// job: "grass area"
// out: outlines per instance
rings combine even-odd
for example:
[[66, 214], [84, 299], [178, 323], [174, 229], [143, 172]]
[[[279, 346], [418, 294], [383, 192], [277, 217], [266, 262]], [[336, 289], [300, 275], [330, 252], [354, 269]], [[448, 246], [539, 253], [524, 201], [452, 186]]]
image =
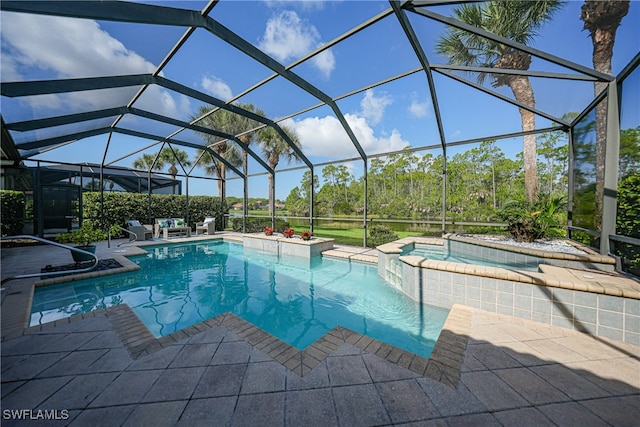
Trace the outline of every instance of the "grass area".
[[[363, 228], [354, 228], [346, 229], [342, 228], [320, 227], [316, 226], [314, 229], [314, 236], [319, 237], [335, 239], [335, 243], [349, 245], [362, 246], [363, 240]], [[412, 236], [419, 236], [422, 234], [418, 232], [411, 232], [399, 231], [395, 233], [401, 238]]]

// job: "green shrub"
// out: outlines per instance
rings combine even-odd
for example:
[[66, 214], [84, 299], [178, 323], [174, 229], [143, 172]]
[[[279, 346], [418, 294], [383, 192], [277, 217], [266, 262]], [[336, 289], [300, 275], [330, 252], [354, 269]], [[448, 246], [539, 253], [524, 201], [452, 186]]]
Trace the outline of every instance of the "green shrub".
[[[144, 224], [154, 223], [155, 218], [183, 218], [187, 219], [186, 196], [182, 195], [169, 195], [151, 194], [151, 218], [149, 218], [149, 199], [147, 194], [135, 193], [115, 193], [104, 193], [104, 217], [107, 226], [115, 224], [125, 227], [128, 220], [137, 220]], [[189, 196], [189, 212], [187, 225], [193, 228], [197, 222], [203, 221], [205, 217], [216, 217], [216, 230], [223, 230], [223, 216], [229, 212], [226, 203], [221, 204], [218, 197], [206, 196]], [[91, 222], [100, 221], [100, 192], [84, 192], [83, 197], [83, 218]]]
[[107, 232], [100, 228], [94, 226], [89, 221], [85, 221], [80, 228], [68, 233], [61, 233], [56, 236], [56, 240], [60, 243], [72, 243], [76, 245], [85, 246], [93, 245], [98, 242], [107, 239]]
[[1, 232], [3, 236], [10, 235], [17, 235], [21, 233], [24, 226], [25, 202], [26, 199], [24, 193], [19, 191], [5, 190], [0, 190], [0, 199], [1, 209], [0, 213], [1, 227]]
[[[255, 233], [264, 231], [265, 227], [271, 226], [271, 218], [247, 218], [246, 225], [246, 233]], [[231, 218], [231, 225], [234, 232], [243, 232], [243, 218], [239, 217]], [[285, 229], [289, 228], [290, 226], [288, 222], [280, 218], [275, 218], [275, 232], [281, 232]]]
[[368, 228], [369, 235], [367, 241], [367, 247], [374, 247], [397, 240], [400, 237], [395, 233], [388, 227], [383, 225], [373, 225]]
[[[633, 238], [640, 239], [640, 190], [640, 173], [634, 173], [620, 180], [618, 188], [617, 211], [617, 219], [616, 234]], [[615, 253], [623, 258], [623, 270], [640, 277], [640, 247], [633, 245], [615, 242]]]
[[542, 196], [538, 202], [532, 203], [525, 200], [520, 200], [508, 202], [497, 212], [497, 216], [503, 221], [508, 222], [508, 230], [512, 237], [518, 242], [532, 242], [537, 239], [540, 239], [548, 235], [552, 228], [558, 226], [565, 204], [563, 198]]

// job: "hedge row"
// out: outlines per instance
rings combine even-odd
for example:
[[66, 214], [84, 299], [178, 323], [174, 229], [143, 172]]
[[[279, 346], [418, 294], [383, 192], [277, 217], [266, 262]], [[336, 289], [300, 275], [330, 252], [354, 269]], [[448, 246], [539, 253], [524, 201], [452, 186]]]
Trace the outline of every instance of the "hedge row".
[[[144, 224], [153, 224], [156, 218], [184, 218], [189, 226], [193, 228], [197, 222], [202, 222], [205, 217], [216, 217], [216, 230], [223, 230], [223, 216], [229, 213], [226, 203], [221, 203], [219, 197], [205, 196], [189, 196], [188, 220], [187, 218], [186, 195], [167, 195], [151, 194], [151, 218], [149, 218], [149, 200], [147, 194], [133, 193], [121, 193], [111, 192], [104, 194], [104, 216], [106, 225], [116, 224], [125, 227], [128, 220], [137, 220]], [[100, 209], [101, 203], [100, 192], [84, 192], [83, 197], [83, 219], [91, 221], [100, 221]]]
[[1, 232], [3, 236], [10, 235], [17, 235], [21, 233], [24, 226], [25, 204], [26, 199], [24, 193], [19, 191], [5, 190], [0, 190], [0, 205], [1, 203], [0, 216]]
[[[247, 226], [246, 233], [255, 233], [264, 231], [265, 227], [271, 227], [271, 218], [247, 218], [246, 222]], [[290, 227], [289, 223], [284, 220], [280, 218], [275, 218], [275, 232], [281, 232], [285, 229]], [[238, 232], [243, 232], [243, 223], [242, 218], [231, 218], [231, 224], [233, 231]]]

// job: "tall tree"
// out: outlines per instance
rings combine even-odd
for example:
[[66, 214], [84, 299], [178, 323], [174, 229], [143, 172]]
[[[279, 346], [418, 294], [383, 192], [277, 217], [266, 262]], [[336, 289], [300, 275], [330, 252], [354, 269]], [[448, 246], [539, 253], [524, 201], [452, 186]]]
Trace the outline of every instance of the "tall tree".
[[[602, 1], [598, 0], [586, 0], [582, 6], [580, 18], [584, 23], [583, 29], [588, 30], [592, 40], [593, 48], [592, 59], [595, 70], [607, 74], [612, 75], [611, 62], [617, 29], [620, 25], [623, 18], [628, 13], [630, 2], [629, 0]], [[604, 191], [604, 174], [606, 143], [606, 106], [603, 102], [596, 107], [596, 210], [595, 214], [596, 222], [596, 228], [599, 229], [601, 223], [602, 203]], [[594, 90], [596, 96], [607, 87], [607, 82], [594, 82]]]
[[[170, 148], [168, 147], [161, 150], [158, 156], [146, 153], [135, 159], [133, 163], [133, 168], [148, 170], [162, 170], [168, 163], [170, 166], [167, 172], [171, 175], [172, 179], [175, 180], [178, 173], [179, 172], [175, 164], [180, 164], [184, 167], [190, 166], [191, 162], [188, 155], [185, 151], [175, 148]], [[175, 187], [172, 187], [172, 192], [175, 192]]]
[[317, 193], [319, 186], [319, 182], [318, 177], [315, 173], [313, 176], [313, 189], [311, 183], [311, 171], [308, 170], [303, 173], [300, 184], [300, 191], [301, 195], [307, 203], [310, 203], [311, 195], [312, 192]]
[[640, 126], [639, 127], [621, 130], [620, 153], [620, 157], [619, 178], [622, 178], [632, 174], [636, 174], [640, 173]]
[[182, 150], [175, 148], [170, 148], [168, 147], [162, 150], [159, 157], [166, 163], [170, 164], [168, 171], [174, 181], [179, 172], [175, 164], [179, 164], [183, 167], [187, 167], [191, 165], [188, 153]]
[[[256, 120], [223, 109], [210, 113], [216, 107], [208, 106], [200, 106], [194, 118], [204, 117], [195, 124], [235, 136], [248, 148], [253, 141], [253, 131], [259, 124]], [[205, 133], [201, 133], [206, 145], [234, 166], [244, 165], [245, 175], [247, 171], [247, 151], [233, 142]], [[200, 163], [206, 174], [215, 175], [218, 179], [218, 187], [219, 197], [223, 196], [223, 187], [226, 176], [226, 166], [216, 158], [204, 150], [199, 150]], [[265, 115], [260, 111], [251, 104], [240, 104], [236, 105], [245, 110], [250, 111], [262, 116]]]
[[[492, 1], [480, 4], [464, 4], [454, 9], [454, 13], [460, 21], [523, 44], [529, 44], [546, 21], [550, 20], [561, 5], [561, 1]], [[456, 28], [450, 28], [437, 44], [437, 51], [448, 57], [450, 64], [521, 70], [528, 70], [531, 63], [531, 55], [497, 42]], [[525, 180], [525, 193], [527, 200], [533, 201], [537, 200], [538, 192], [536, 141], [535, 135], [524, 135], [523, 149]], [[521, 75], [491, 74], [493, 87], [508, 86], [517, 100], [527, 106], [535, 107], [535, 100], [533, 90], [528, 77]], [[530, 111], [519, 108], [523, 131], [535, 130], [535, 115]], [[482, 83], [486, 77], [487, 73], [479, 73], [478, 80]]]
[[133, 163], [133, 167], [139, 169], [143, 169], [148, 171], [150, 170], [161, 170], [165, 165], [164, 159], [159, 156], [155, 164], [156, 156], [148, 153], [143, 153], [140, 157], [135, 159]]
[[[288, 142], [284, 140], [276, 130], [271, 127], [267, 127], [260, 130], [256, 136], [263, 155], [271, 168], [275, 170], [282, 157], [289, 163], [298, 156]], [[269, 184], [269, 210], [271, 215], [273, 215], [273, 202], [275, 199], [275, 195], [273, 191], [273, 177], [270, 173], [268, 180]], [[299, 147], [301, 143], [293, 130], [283, 125], [279, 125], [292, 142]]]
[[[176, 164], [180, 164], [182, 168], [187, 167], [191, 165], [191, 161], [189, 159], [188, 153], [182, 150], [172, 147], [168, 147], [163, 149], [160, 153], [159, 158], [163, 160], [163, 163], [167, 163], [170, 164], [168, 171], [174, 181], [179, 172], [178, 167], [177, 169]], [[172, 193], [175, 193], [175, 186], [172, 186]]]

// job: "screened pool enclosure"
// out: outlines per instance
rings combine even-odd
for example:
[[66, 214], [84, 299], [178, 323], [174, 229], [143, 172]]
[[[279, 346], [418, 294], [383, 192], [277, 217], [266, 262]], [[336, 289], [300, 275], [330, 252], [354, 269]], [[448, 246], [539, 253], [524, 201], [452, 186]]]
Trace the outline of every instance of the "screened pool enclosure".
[[[453, 231], [457, 225], [490, 225], [498, 221], [490, 213], [516, 194], [530, 199], [546, 193], [564, 196], [568, 204], [567, 235], [589, 242], [603, 254], [638, 245], [639, 229], [619, 226], [618, 183], [639, 174], [640, 4], [631, 1], [618, 16], [609, 64], [594, 66], [592, 32], [603, 30], [588, 11], [606, 12], [609, 2], [477, 2], [450, 1], [275, 2], [213, 1], [118, 2], [104, 1], [2, 1], [2, 189], [27, 192], [35, 203], [45, 203], [47, 185], [73, 189], [64, 196], [79, 201], [84, 191], [186, 194], [184, 212], [174, 213], [189, 217], [188, 195], [240, 196], [241, 218], [249, 218], [249, 198], [268, 197], [272, 219], [277, 215], [276, 200], [287, 201], [288, 216], [301, 218], [311, 229], [320, 221], [343, 217], [362, 228], [365, 246], [369, 224], [381, 219], [435, 227], [439, 232]], [[45, 183], [42, 178], [53, 170], [63, 174]]]

